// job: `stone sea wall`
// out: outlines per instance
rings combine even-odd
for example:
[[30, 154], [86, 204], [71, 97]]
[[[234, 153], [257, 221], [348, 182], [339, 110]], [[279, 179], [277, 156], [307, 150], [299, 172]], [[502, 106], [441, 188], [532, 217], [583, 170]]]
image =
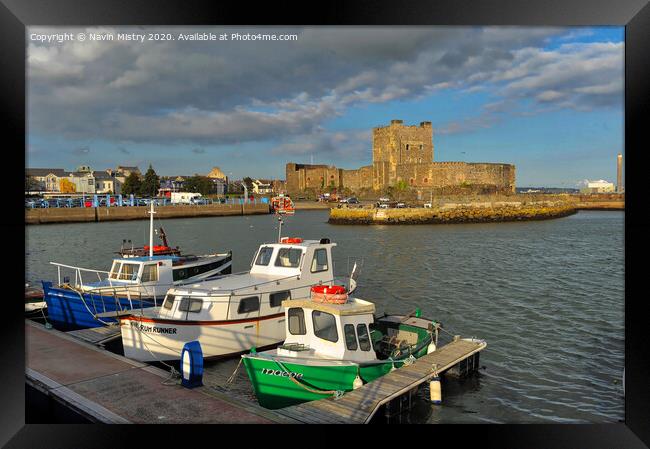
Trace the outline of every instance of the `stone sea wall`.
[[404, 208], [400, 209], [352, 208], [331, 209], [329, 223], [336, 224], [428, 224], [496, 222], [538, 220], [557, 218], [574, 214], [577, 210], [573, 203], [553, 201], [529, 202], [525, 203], [517, 201], [500, 201], [496, 202], [483, 202], [449, 203], [431, 208]]
[[[149, 207], [140, 206], [138, 207], [111, 207], [89, 208], [49, 208], [29, 209], [25, 210], [25, 224], [71, 223], [76, 222], [101, 222], [108, 221], [141, 220], [149, 219]], [[214, 216], [247, 215], [256, 214], [269, 214], [269, 208], [267, 204], [216, 204], [210, 205], [191, 205], [161, 206], [156, 208], [155, 218], [159, 219], [170, 218], [184, 218]]]

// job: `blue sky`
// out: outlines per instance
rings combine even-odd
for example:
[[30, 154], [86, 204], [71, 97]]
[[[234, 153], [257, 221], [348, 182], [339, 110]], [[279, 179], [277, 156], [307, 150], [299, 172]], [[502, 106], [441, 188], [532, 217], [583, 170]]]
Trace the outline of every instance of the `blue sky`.
[[[503, 162], [517, 165], [517, 186], [575, 187], [584, 179], [604, 179], [615, 182], [617, 152], [623, 152], [623, 28], [425, 27], [374, 28], [362, 27], [263, 28], [264, 33], [297, 34], [295, 42], [84, 42], [42, 43], [29, 37], [60, 32], [116, 34], [126, 28], [28, 28], [28, 166], [71, 169], [86, 163], [99, 170], [128, 164], [146, 168], [150, 162], [161, 175], [205, 174], [215, 165], [236, 179], [244, 176], [283, 179], [286, 162], [333, 164], [348, 169], [371, 163], [371, 129], [401, 118], [407, 125], [431, 120], [434, 130], [434, 161]], [[147, 28], [127, 28], [132, 32], [233, 32], [233, 28]]]

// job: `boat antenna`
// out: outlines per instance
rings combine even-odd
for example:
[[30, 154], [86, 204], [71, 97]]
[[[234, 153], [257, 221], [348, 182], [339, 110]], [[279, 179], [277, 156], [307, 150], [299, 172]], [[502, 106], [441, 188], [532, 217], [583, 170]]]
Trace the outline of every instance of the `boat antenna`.
[[150, 213], [149, 211], [150, 217], [150, 229], [149, 250], [149, 257], [152, 258], [153, 256], [153, 240], [154, 218], [154, 214], [156, 213], [154, 210], [154, 204], [153, 199], [150, 204], [151, 204]]

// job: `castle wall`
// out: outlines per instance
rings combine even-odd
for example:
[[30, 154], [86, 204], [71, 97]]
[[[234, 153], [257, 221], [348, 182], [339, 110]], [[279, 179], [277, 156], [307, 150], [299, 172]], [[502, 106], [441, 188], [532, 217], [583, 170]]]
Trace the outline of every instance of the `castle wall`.
[[355, 170], [340, 169], [341, 187], [346, 187], [354, 191], [359, 189], [371, 187], [373, 183], [373, 166], [365, 166]]
[[403, 164], [397, 167], [397, 182], [404, 180], [409, 186], [418, 188], [451, 186], [456, 185], [494, 185], [500, 190], [514, 193], [515, 185], [515, 166], [510, 164], [451, 162], [434, 162], [427, 164]]

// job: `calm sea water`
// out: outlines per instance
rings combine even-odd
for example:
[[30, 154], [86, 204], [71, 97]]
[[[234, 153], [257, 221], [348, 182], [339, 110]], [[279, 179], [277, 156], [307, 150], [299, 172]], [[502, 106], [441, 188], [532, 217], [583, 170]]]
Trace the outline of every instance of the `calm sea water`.
[[[419, 307], [424, 317], [435, 319], [453, 333], [486, 339], [489, 347], [481, 353], [481, 371], [469, 379], [443, 381], [443, 406], [428, 404], [425, 390], [405, 420], [411, 422], [446, 423], [542, 423], [615, 422], [625, 418], [622, 379], [624, 363], [624, 213], [583, 211], [566, 218], [538, 222], [453, 225], [377, 226], [329, 226], [327, 211], [299, 211], [285, 224], [283, 235], [317, 238], [328, 237], [339, 245], [334, 249], [335, 274], [345, 274], [354, 258], [363, 259], [357, 296], [375, 302], [379, 312], [400, 313]], [[55, 279], [56, 271], [49, 261], [106, 270], [123, 238], [148, 243], [148, 221], [126, 222], [28, 226], [26, 230], [26, 282]], [[277, 220], [272, 216], [249, 216], [159, 220], [156, 226], [163, 225], [172, 245], [180, 245], [184, 252], [198, 254], [232, 248], [234, 255], [234, 271], [247, 270], [257, 245], [277, 239]], [[205, 384], [221, 389], [237, 366], [238, 359], [206, 363]], [[227, 391], [254, 401], [254, 395], [242, 366]]]

